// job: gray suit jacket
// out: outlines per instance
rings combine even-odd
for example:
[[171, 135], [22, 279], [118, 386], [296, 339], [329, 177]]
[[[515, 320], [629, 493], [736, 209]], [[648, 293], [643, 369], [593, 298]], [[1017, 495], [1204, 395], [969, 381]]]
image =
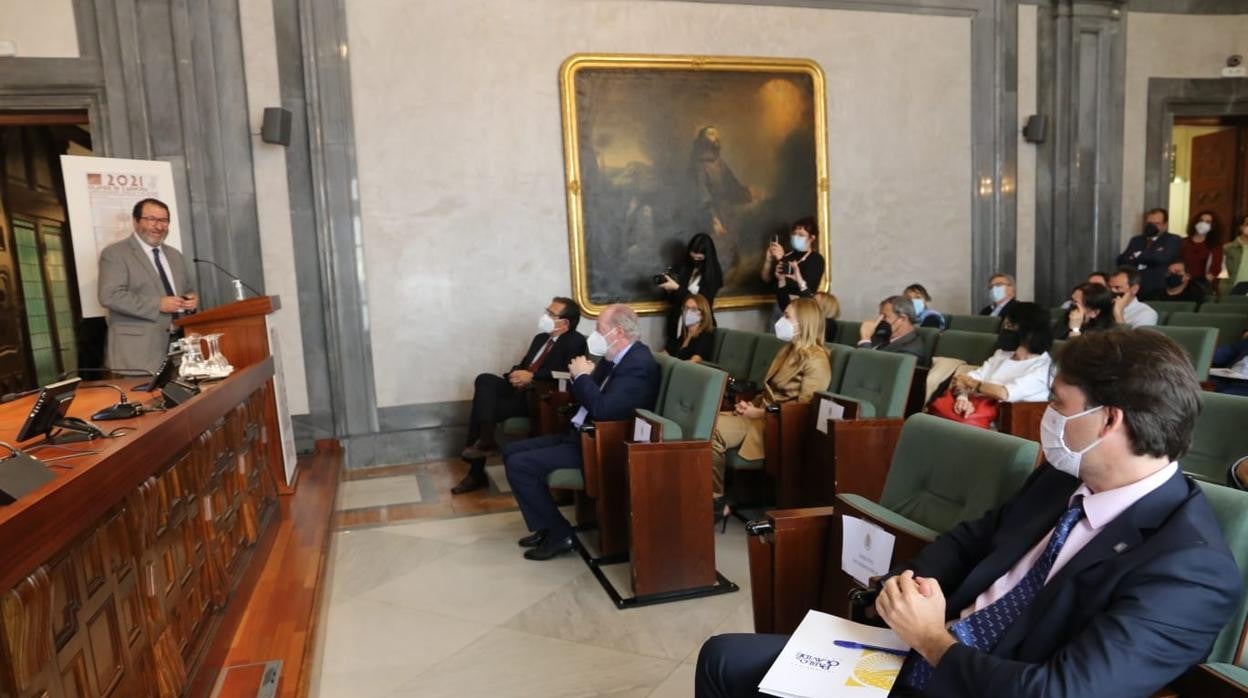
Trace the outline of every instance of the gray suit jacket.
[[[100, 304], [108, 310], [108, 333], [107, 366], [117, 369], [142, 369], [155, 370], [167, 353], [173, 314], [159, 312], [160, 299], [166, 294], [148, 250], [132, 235], [107, 247], [101, 253], [98, 272], [98, 295]], [[178, 295], [183, 295], [193, 291], [182, 254], [171, 246], [162, 244], [160, 249], [172, 275], [172, 282]]]

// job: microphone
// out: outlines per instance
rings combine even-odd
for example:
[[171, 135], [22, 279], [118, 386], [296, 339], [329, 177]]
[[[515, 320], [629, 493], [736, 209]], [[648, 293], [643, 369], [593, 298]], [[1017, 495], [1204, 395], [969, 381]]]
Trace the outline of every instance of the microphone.
[[[92, 420], [98, 421], [135, 418], [143, 413], [143, 406], [139, 403], [130, 402], [124, 390], [115, 384], [105, 383], [96, 385], [79, 385], [78, 390], [108, 388], [118, 391], [119, 399], [117, 404], [104, 408], [91, 416]], [[116, 369], [89, 367], [66, 371], [58, 376], [57, 380], [63, 379], [72, 374], [77, 374], [85, 372], [102, 372], [125, 373], [148, 375], [155, 375], [150, 371], [143, 369]]]
[[[208, 264], [215, 268], [230, 278], [235, 282], [250, 291], [256, 296], [264, 295], [247, 284], [242, 279], [215, 262], [211, 260], [195, 257], [191, 260], [197, 264]], [[239, 300], [242, 300], [240, 292]]]

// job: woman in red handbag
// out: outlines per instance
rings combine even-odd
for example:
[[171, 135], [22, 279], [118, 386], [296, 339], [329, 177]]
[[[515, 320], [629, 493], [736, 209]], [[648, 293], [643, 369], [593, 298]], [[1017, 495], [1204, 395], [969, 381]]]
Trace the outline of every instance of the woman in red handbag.
[[931, 403], [930, 410], [933, 414], [982, 428], [990, 428], [997, 418], [999, 402], [1048, 401], [1053, 367], [1048, 351], [1053, 341], [1048, 311], [1034, 303], [1016, 302], [1007, 309], [999, 336], [998, 349], [981, 367], [953, 379], [948, 390]]

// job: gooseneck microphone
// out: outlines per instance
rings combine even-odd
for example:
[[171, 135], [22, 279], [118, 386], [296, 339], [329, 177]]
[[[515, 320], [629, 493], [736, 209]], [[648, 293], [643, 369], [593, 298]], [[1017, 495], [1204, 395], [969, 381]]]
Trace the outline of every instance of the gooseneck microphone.
[[[107, 383], [103, 383], [96, 385], [79, 385], [78, 390], [109, 388], [117, 391], [119, 395], [119, 400], [116, 404], [98, 411], [91, 416], [92, 420], [98, 421], [135, 418], [143, 413], [143, 408], [140, 403], [130, 402], [124, 390], [115, 384]], [[58, 376], [56, 380], [61, 380], [74, 374], [89, 373], [102, 373], [107, 372], [125, 375], [143, 375], [154, 376], [153, 372], [145, 369], [118, 369], [87, 367], [64, 372]]]
[[[195, 257], [191, 260], [197, 264], [207, 264], [215, 268], [230, 278], [235, 282], [245, 288], [256, 296], [262, 296], [263, 294], [253, 288], [239, 277], [215, 262], [211, 260]], [[243, 300], [240, 296], [239, 300]]]

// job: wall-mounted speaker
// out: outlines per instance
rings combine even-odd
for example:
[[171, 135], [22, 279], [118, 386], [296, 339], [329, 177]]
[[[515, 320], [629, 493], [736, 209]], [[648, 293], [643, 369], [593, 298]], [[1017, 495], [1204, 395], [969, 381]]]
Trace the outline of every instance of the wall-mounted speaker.
[[263, 142], [290, 146], [292, 114], [289, 110], [278, 107], [264, 108], [261, 132], [261, 137]]
[[1035, 114], [1028, 117], [1026, 124], [1023, 130], [1023, 136], [1026, 141], [1030, 143], [1039, 144], [1045, 141], [1047, 133], [1047, 116]]

